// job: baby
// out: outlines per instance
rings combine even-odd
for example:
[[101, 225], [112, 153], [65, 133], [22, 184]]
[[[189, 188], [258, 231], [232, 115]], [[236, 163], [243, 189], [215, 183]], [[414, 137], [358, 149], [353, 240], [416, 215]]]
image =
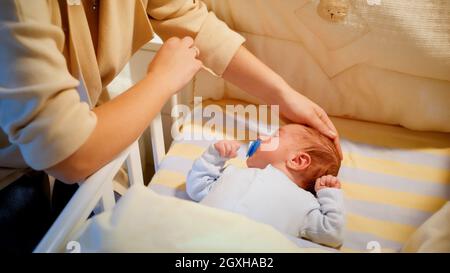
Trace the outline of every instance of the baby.
[[273, 226], [283, 232], [298, 237], [306, 238], [314, 242], [334, 247], [338, 247], [342, 242], [342, 232], [344, 224], [343, 205], [343, 197], [339, 182], [336, 177], [340, 167], [340, 161], [338, 153], [331, 140], [311, 128], [296, 124], [292, 124], [281, 127], [273, 136], [261, 138], [259, 147], [247, 160], [247, 169], [237, 168], [231, 165], [224, 168], [226, 161], [237, 156], [237, 152], [240, 146], [240, 142], [223, 140], [211, 145], [203, 155], [195, 161], [187, 179], [187, 193], [194, 200], [206, 205], [227, 210], [245, 215], [250, 218]]

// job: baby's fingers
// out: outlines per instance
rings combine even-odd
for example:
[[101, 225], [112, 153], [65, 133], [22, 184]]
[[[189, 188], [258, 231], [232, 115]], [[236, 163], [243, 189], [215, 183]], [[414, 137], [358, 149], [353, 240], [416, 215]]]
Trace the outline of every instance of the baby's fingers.
[[227, 150], [225, 146], [225, 144], [221, 144], [223, 145], [220, 145], [219, 152], [221, 156], [222, 157], [226, 157], [227, 155]]
[[341, 184], [339, 180], [340, 179], [337, 179], [335, 184], [335, 188], [341, 189]]
[[240, 143], [236, 142], [234, 144], [233, 142], [233, 147], [232, 151], [233, 149], [232, 157], [237, 157], [238, 154], [237, 153], [240, 148], [241, 144], [240, 146]]
[[232, 144], [229, 142], [225, 142], [225, 152], [226, 150], [225, 155], [225, 157], [230, 157], [230, 156], [232, 152]]
[[232, 158], [237, 156], [236, 152], [238, 148], [234, 142], [229, 142], [227, 147], [228, 151], [227, 156], [230, 158]]
[[316, 192], [323, 188], [324, 187], [323, 183], [324, 185], [324, 180], [322, 178], [318, 178], [317, 180], [316, 178], [315, 186], [315, 188], [314, 186]]
[[320, 178], [316, 179], [315, 185], [318, 186], [319, 185], [323, 185], [323, 180], [321, 176]]
[[340, 188], [340, 183], [337, 177], [331, 176], [333, 175], [330, 175], [326, 176], [326, 183], [327, 187], [338, 188]]
[[238, 156], [237, 152], [233, 150], [230, 154], [229, 158], [234, 158]]
[[215, 144], [215, 147], [221, 157], [225, 157], [226, 155], [226, 150], [223, 142], [219, 142]]
[[324, 176], [323, 176], [319, 178], [317, 178], [316, 183], [316, 185], [323, 186], [327, 185], [326, 184], [326, 180]]

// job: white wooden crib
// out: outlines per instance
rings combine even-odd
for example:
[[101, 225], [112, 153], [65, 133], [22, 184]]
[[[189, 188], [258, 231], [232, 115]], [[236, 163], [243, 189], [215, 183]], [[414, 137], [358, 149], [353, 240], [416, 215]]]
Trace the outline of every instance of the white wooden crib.
[[[113, 160], [82, 183], [77, 191], [49, 230], [34, 251], [38, 253], [62, 252], [68, 249], [69, 239], [74, 233], [88, 218], [93, 211], [96, 214], [112, 208], [115, 204], [114, 181], [115, 176], [125, 163], [130, 187], [135, 184], [144, 184], [141, 158], [138, 141], [136, 141]], [[155, 173], [165, 154], [165, 144], [162, 115], [160, 111], [150, 125], [151, 143], [153, 154]], [[159, 50], [162, 43], [159, 37], [154, 37], [156, 38], [143, 47], [141, 51], [152, 55]], [[178, 95], [174, 95], [170, 100], [169, 105], [171, 109], [178, 105]], [[128, 87], [119, 85], [118, 88], [122, 91], [126, 90]]]
[[[76, 231], [88, 218], [92, 212], [97, 214], [110, 209], [115, 205], [115, 198], [113, 186], [115, 176], [121, 167], [126, 164], [130, 186], [137, 184], [144, 184], [139, 147], [137, 140], [116, 158], [83, 182], [77, 191], [36, 248], [33, 252], [40, 253], [62, 252], [69, 248], [69, 239]], [[165, 146], [163, 134], [161, 115], [159, 114], [151, 124], [151, 137], [155, 170], [157, 170], [158, 166], [165, 154]], [[176, 99], [171, 101], [175, 103]]]
[[[382, 235], [386, 242], [404, 240], [395, 237], [403, 232], [411, 233], [427, 218], [439, 208], [443, 202], [448, 201], [449, 191], [449, 179], [450, 145], [448, 134], [427, 132], [415, 132], [393, 126], [361, 122], [343, 119], [334, 119], [342, 137], [343, 147], [347, 159], [342, 178], [347, 186], [348, 204], [352, 208], [349, 228], [356, 241], [366, 243], [365, 239], [378, 240], [377, 235]], [[130, 184], [144, 184], [139, 145], [135, 142], [115, 159], [82, 183], [80, 187], [56, 221], [36, 248], [34, 252], [62, 252], [73, 248], [69, 241], [93, 212], [97, 214], [110, 209], [115, 205], [114, 184], [114, 177], [121, 167], [126, 164]], [[179, 149], [168, 156], [169, 160], [163, 160], [166, 154], [163, 121], [163, 113], [159, 113], [150, 125], [151, 140], [155, 171], [162, 170], [176, 175], [178, 182], [173, 184], [179, 186], [185, 171], [183, 166], [190, 167], [189, 163], [192, 158], [182, 157]], [[161, 183], [167, 180], [165, 174], [153, 177], [152, 184], [156, 187], [174, 192], [178, 190]], [[189, 152], [200, 153], [204, 147], [198, 145], [175, 143], [179, 147], [189, 146]], [[196, 83], [196, 88], [202, 93], [200, 86], [215, 89], [211, 82], [199, 79]], [[172, 108], [186, 100], [181, 96], [173, 96], [168, 106]], [[155, 52], [159, 49], [161, 42], [157, 41], [148, 45], [146, 50]], [[181, 160], [179, 165], [172, 160]], [[141, 66], [138, 70], [146, 71]], [[119, 90], [126, 90], [122, 85]], [[417, 179], [418, 174], [424, 179]], [[171, 168], [176, 164], [177, 168]]]

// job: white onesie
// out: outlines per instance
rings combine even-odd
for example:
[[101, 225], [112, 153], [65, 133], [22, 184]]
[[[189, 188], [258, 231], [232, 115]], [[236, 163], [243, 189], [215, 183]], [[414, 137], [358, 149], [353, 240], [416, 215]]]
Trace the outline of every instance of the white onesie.
[[195, 161], [187, 179], [187, 193], [194, 200], [206, 205], [242, 214], [257, 221], [271, 225], [282, 232], [298, 237], [306, 238], [318, 243], [336, 247], [342, 244], [342, 231], [344, 226], [343, 203], [343, 197], [341, 189], [328, 188], [320, 190], [317, 194], [317, 198], [309, 192], [299, 187], [282, 172], [270, 165], [263, 169], [251, 168], [243, 169], [232, 166], [224, 167], [227, 159], [221, 157], [212, 144], [203, 155]]

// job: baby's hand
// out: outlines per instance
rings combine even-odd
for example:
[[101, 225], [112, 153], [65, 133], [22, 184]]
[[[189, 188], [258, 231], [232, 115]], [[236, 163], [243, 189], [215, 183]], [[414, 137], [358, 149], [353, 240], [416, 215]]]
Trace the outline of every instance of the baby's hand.
[[328, 176], [324, 176], [317, 179], [315, 185], [315, 191], [317, 192], [323, 189], [328, 188], [334, 188], [339, 189], [341, 188], [341, 184], [337, 177], [335, 177], [331, 175], [326, 175]]
[[214, 144], [215, 149], [219, 152], [220, 156], [226, 158], [233, 158], [237, 157], [237, 152], [239, 149], [241, 145], [238, 141], [232, 140], [222, 140]]

